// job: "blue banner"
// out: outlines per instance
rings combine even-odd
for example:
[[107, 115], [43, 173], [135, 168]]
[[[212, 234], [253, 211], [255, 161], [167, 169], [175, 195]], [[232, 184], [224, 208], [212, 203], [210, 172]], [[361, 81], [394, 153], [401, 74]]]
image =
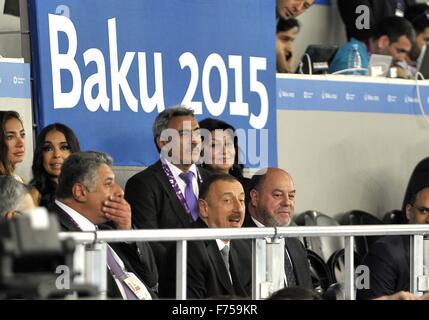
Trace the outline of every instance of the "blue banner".
[[0, 97], [4, 98], [5, 97], [29, 99], [31, 98], [31, 92], [30, 69], [29, 64], [20, 63], [0, 62]]
[[172, 105], [184, 104], [194, 109], [198, 120], [207, 117], [221, 118], [249, 134], [240, 143], [246, 165], [253, 168], [261, 165], [250, 152], [256, 152], [268, 160], [262, 164], [275, 166], [277, 162], [276, 137], [275, 82], [274, 0], [227, 0], [178, 0], [174, 1], [142, 0], [119, 1], [115, 0], [30, 0], [30, 6], [34, 70], [37, 100], [38, 122], [41, 127], [53, 122], [64, 122], [76, 131], [84, 149], [91, 149], [109, 152], [117, 165], [147, 166], [158, 158], [151, 131], [152, 123], [159, 112]]
[[371, 81], [372, 79], [368, 78], [370, 82], [355, 81], [339, 81], [320, 79], [308, 77], [301, 79], [295, 76], [289, 77], [277, 77], [277, 108], [291, 110], [358, 112], [383, 113], [405, 114], [410, 115], [421, 114], [419, 103], [418, 92], [420, 95], [420, 101], [424, 109], [429, 113], [429, 89], [428, 82], [401, 81], [396, 84], [393, 81], [389, 83], [382, 79], [379, 83]]

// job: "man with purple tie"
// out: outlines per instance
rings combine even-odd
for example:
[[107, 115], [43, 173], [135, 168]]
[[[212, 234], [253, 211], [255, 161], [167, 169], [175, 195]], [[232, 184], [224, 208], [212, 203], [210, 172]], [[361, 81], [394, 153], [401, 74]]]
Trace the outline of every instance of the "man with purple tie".
[[[182, 106], [168, 108], [159, 114], [155, 120], [152, 130], [155, 143], [160, 155], [160, 160], [135, 175], [128, 180], [125, 187], [125, 198], [130, 203], [133, 214], [132, 219], [133, 225], [138, 228], [144, 229], [187, 228], [198, 218], [198, 205], [197, 200], [201, 183], [211, 174], [207, 171], [197, 167], [195, 163], [200, 159], [201, 141], [198, 123], [195, 118], [193, 110]], [[151, 242], [152, 247], [159, 270], [165, 255], [167, 243]]]

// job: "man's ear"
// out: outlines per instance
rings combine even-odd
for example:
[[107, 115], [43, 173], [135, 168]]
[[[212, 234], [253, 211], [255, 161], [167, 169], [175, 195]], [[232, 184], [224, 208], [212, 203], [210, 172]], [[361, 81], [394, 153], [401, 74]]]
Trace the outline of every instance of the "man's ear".
[[86, 202], [87, 200], [88, 191], [86, 187], [83, 184], [79, 183], [75, 183], [72, 188], [72, 194], [74, 199], [78, 202]]
[[380, 49], [384, 49], [388, 47], [390, 45], [390, 41], [388, 36], [387, 35], [383, 35], [377, 39], [377, 44]]
[[199, 199], [199, 214], [201, 218], [206, 219], [208, 218], [207, 209], [208, 205], [206, 201], [203, 199]]
[[252, 189], [250, 192], [250, 201], [251, 205], [256, 207], [257, 206], [258, 198], [258, 191], [256, 189]]
[[159, 149], [161, 149], [165, 146], [166, 142], [160, 139], [162, 138], [159, 136], [157, 137], [156, 138], [156, 142]]
[[11, 211], [6, 212], [5, 217], [6, 219], [10, 219], [17, 215], [17, 213], [13, 210], [9, 210]]
[[405, 209], [406, 213], [406, 217], [408, 221], [411, 221], [413, 216], [412, 207], [410, 204], [407, 204]]

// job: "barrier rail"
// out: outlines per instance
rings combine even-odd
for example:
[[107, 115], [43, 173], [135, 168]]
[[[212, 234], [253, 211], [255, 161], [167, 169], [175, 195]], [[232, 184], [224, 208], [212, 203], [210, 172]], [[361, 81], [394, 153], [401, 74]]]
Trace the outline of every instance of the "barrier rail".
[[[270, 239], [269, 243], [276, 243], [276, 239], [284, 237], [303, 237], [340, 236], [345, 237], [345, 274], [346, 272], [344, 299], [351, 300], [355, 299], [354, 286], [354, 236], [394, 235], [410, 235], [410, 291], [417, 295], [428, 290], [428, 277], [423, 275], [423, 255], [429, 256], [429, 252], [423, 252], [423, 236], [429, 233], [429, 225], [367, 225], [363, 226], [323, 226], [252, 228], [217, 228], [195, 229], [166, 229], [156, 230], [152, 229], [121, 231], [73, 232], [60, 232], [60, 239], [72, 238], [78, 243], [86, 244], [90, 248], [99, 243], [106, 242], [161, 241], [177, 241], [176, 282], [176, 299], [186, 299], [186, 267], [187, 241], [214, 239], [252, 239], [252, 299], [259, 299], [266, 294], [272, 270], [275, 266], [270, 265], [270, 259], [261, 259], [265, 255], [271, 256], [274, 247], [267, 247], [266, 239]], [[105, 272], [100, 272], [100, 277], [94, 282], [101, 285], [101, 292], [104, 293], [105, 287]], [[105, 253], [100, 253], [98, 266], [105, 264]], [[91, 266], [87, 266], [90, 270], [83, 270], [87, 273], [95, 271], [97, 263]], [[105, 250], [105, 246], [101, 246], [101, 250]]]

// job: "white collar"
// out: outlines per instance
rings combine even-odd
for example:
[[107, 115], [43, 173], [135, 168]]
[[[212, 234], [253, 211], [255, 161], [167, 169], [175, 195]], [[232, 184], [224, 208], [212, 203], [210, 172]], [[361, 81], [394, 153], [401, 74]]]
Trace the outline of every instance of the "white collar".
[[[183, 171], [169, 161], [165, 158], [161, 156], [161, 161], [162, 163], [167, 165], [172, 173], [174, 177], [176, 180]], [[195, 163], [193, 164], [192, 164], [188, 170], [189, 173], [189, 171], [193, 173], [195, 178], [199, 177], [198, 176], [198, 172]]]
[[251, 217], [251, 218], [258, 228], [259, 227], [265, 227], [265, 225], [264, 225], [252, 216]]
[[230, 242], [229, 240], [226, 244], [223, 240], [217, 239], [215, 239], [218, 247], [219, 248], [219, 252], [220, 251], [226, 246], [230, 247]]
[[68, 214], [73, 221], [77, 224], [82, 231], [96, 231], [96, 226], [89, 220], [84, 216], [72, 208], [61, 202], [55, 199], [55, 203]]

